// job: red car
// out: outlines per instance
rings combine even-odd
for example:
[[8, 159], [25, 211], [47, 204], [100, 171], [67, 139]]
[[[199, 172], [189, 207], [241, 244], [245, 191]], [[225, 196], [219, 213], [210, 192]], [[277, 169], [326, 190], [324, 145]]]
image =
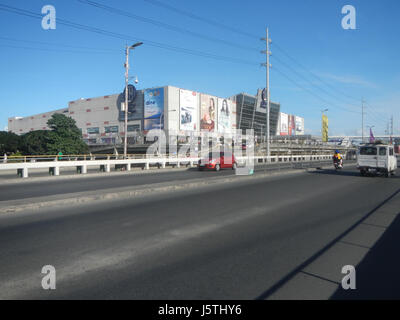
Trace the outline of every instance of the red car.
[[205, 169], [212, 169], [218, 171], [221, 169], [226, 168], [236, 169], [237, 165], [236, 160], [233, 154], [231, 153], [227, 153], [221, 152], [219, 157], [215, 157], [215, 153], [213, 156], [213, 153], [209, 153], [209, 156], [200, 160], [199, 159], [198, 168], [201, 171]]

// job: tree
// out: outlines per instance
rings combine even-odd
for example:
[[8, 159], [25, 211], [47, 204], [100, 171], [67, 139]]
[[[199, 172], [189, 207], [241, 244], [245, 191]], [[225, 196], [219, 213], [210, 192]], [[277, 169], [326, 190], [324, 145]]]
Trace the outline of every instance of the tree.
[[32, 131], [22, 136], [23, 140], [23, 146], [22, 150], [25, 155], [39, 155], [52, 154], [48, 150], [48, 144], [50, 141], [50, 136], [51, 132], [44, 130], [38, 130], [36, 131]]
[[54, 154], [58, 154], [60, 151], [64, 154], [82, 154], [87, 153], [89, 149], [86, 143], [82, 139], [81, 133], [80, 129], [76, 125], [75, 120], [62, 114], [53, 114], [47, 123], [51, 130], [48, 137], [47, 147], [48, 153]]
[[15, 134], [10, 132], [0, 131], [0, 155], [7, 154], [9, 155], [15, 153], [19, 151], [23, 148], [23, 139], [19, 136]]

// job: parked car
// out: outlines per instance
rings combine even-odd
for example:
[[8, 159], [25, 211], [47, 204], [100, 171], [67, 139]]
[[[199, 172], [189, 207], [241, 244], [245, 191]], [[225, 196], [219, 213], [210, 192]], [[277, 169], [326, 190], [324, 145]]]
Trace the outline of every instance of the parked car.
[[201, 171], [205, 169], [210, 169], [218, 171], [221, 169], [227, 168], [236, 169], [237, 165], [236, 159], [232, 153], [225, 152], [221, 152], [218, 157], [218, 152], [217, 154], [217, 158], [214, 153], [209, 153], [208, 157], [201, 159], [198, 164], [198, 169]]
[[360, 174], [364, 176], [369, 173], [375, 173], [373, 174], [381, 173], [386, 175], [386, 177], [390, 177], [390, 175], [394, 175], [397, 168], [397, 158], [394, 152], [394, 149], [392, 145], [378, 144], [367, 144], [359, 147], [357, 161], [357, 167], [360, 171]]

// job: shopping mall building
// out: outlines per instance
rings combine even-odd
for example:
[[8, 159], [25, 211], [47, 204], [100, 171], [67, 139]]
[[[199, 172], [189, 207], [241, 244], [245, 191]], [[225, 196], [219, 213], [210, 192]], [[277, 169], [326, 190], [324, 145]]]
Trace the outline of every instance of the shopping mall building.
[[[219, 133], [232, 132], [237, 129], [253, 129], [256, 136], [263, 140], [266, 130], [266, 114], [265, 101], [260, 99], [260, 95], [255, 96], [244, 93], [238, 94], [229, 98], [223, 98], [170, 86], [140, 90], [133, 88], [129, 95], [128, 112], [128, 143], [134, 143], [138, 141], [138, 137], [143, 137], [151, 129], [163, 129], [167, 132], [173, 132], [183, 136], [188, 135], [194, 132], [207, 131]], [[23, 117], [8, 118], [8, 130], [20, 135], [34, 130], [48, 130], [47, 122], [52, 115], [56, 113], [64, 114], [74, 119], [77, 125], [81, 129], [84, 140], [89, 144], [120, 144], [125, 134], [124, 122], [125, 114], [125, 95], [121, 93], [93, 98], [81, 99], [69, 102], [68, 107], [50, 112]], [[280, 103], [270, 102], [270, 135], [304, 135], [304, 119], [300, 117], [289, 115], [280, 111]]]

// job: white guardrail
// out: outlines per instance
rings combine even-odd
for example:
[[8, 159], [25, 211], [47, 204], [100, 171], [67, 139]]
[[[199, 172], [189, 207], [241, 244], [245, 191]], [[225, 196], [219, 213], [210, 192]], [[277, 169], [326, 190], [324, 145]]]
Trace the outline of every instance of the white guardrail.
[[[28, 178], [28, 174], [30, 169], [48, 168], [50, 173], [56, 176], [60, 174], [60, 167], [76, 167], [78, 172], [82, 174], [87, 173], [87, 167], [99, 166], [101, 171], [110, 172], [112, 165], [119, 166], [123, 166], [126, 171], [130, 171], [133, 165], [142, 165], [142, 169], [148, 170], [152, 164], [164, 168], [168, 165], [179, 167], [183, 165], [194, 167], [201, 158], [199, 157], [165, 157], [145, 158], [139, 159], [135, 158], [119, 159], [90, 159], [74, 160], [68, 159], [64, 156], [58, 156], [49, 161], [37, 161], [15, 162], [11, 159], [6, 162], [0, 160], [0, 170], [16, 170], [24, 178]], [[293, 155], [291, 156], [271, 156], [235, 157], [239, 165], [253, 160], [255, 165], [263, 163], [304, 162], [320, 161], [325, 160], [332, 160], [332, 155]]]

